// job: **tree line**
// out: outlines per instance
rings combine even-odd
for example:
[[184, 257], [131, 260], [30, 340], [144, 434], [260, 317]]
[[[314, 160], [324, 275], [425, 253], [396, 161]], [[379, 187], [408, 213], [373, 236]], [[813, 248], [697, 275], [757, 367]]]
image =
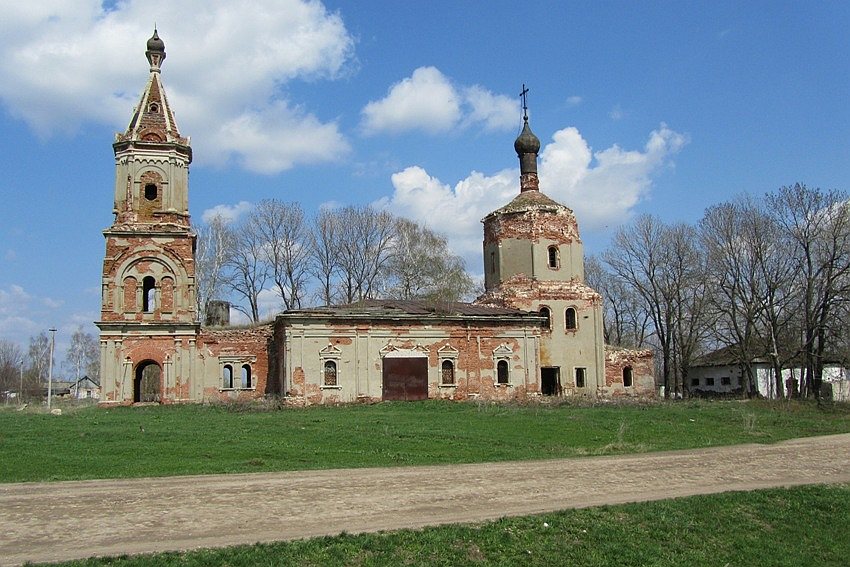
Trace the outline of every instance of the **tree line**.
[[348, 206], [336, 209], [322, 209], [312, 218], [307, 217], [298, 203], [269, 199], [260, 202], [238, 222], [230, 223], [218, 215], [199, 228], [195, 261], [198, 305], [198, 311], [203, 319], [207, 302], [213, 299], [231, 298], [234, 307], [255, 322], [261, 321], [260, 303], [263, 290], [272, 289], [279, 300], [280, 310], [297, 309], [311, 305], [328, 305], [349, 303], [369, 299], [422, 299], [432, 301], [455, 301], [469, 298], [476, 287], [466, 271], [462, 258], [452, 253], [445, 238], [421, 224], [369, 206]]
[[758, 392], [753, 362], [755, 358], [769, 359], [775, 382], [773, 389], [780, 398], [787, 392], [781, 377], [782, 369], [792, 366], [804, 368], [799, 393], [804, 396], [818, 395], [825, 363], [846, 361], [848, 357], [848, 335], [850, 287], [850, 203], [845, 191], [815, 189], [796, 183], [759, 197], [743, 196], [709, 207], [697, 224], [667, 223], [652, 215], [641, 215], [615, 233], [611, 245], [600, 256], [587, 258], [587, 281], [603, 294], [605, 342], [628, 347], [650, 347], [656, 350], [658, 371], [666, 393], [688, 393], [688, 371], [701, 355], [723, 347], [742, 370], [745, 392], [751, 396]]
[[[47, 332], [42, 332], [31, 337], [26, 351], [11, 341], [0, 339], [0, 399], [9, 400], [9, 392], [15, 392], [19, 401], [39, 400], [42, 396], [44, 387], [48, 380], [50, 357], [50, 338]], [[61, 366], [54, 364], [53, 373], [54, 380], [62, 379], [75, 382], [86, 376], [99, 384], [100, 354], [97, 338], [93, 334], [85, 332], [81, 326], [72, 335]], [[61, 354], [54, 351], [54, 359]]]

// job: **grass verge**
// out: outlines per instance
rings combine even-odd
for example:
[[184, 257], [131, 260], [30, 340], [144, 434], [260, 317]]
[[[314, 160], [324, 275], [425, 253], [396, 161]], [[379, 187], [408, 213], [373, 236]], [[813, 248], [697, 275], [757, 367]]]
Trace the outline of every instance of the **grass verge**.
[[0, 410], [0, 482], [36, 481], [387, 466], [464, 463], [557, 458], [693, 448], [756, 442], [770, 442], [797, 437], [850, 432], [850, 406], [837, 404], [824, 409], [812, 403], [732, 402], [685, 401], [676, 403], [577, 405], [498, 405], [429, 401], [423, 402], [270, 410], [260, 406], [161, 406], [69, 409], [58, 417], [39, 411]]
[[850, 555], [850, 538], [844, 537], [850, 530], [850, 485], [824, 485], [700, 496], [645, 503], [611, 506], [515, 518], [470, 525], [452, 525], [416, 530], [318, 538], [307, 540], [186, 552], [98, 559], [61, 563], [65, 566], [193, 566], [226, 565], [230, 567], [272, 565], [325, 566], [344, 565], [463, 565], [678, 566], [798, 566], [802, 565], [845, 566]]

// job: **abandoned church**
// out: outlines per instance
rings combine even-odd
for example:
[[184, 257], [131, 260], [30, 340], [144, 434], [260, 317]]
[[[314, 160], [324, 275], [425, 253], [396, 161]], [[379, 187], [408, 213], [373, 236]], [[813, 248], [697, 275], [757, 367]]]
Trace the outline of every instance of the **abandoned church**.
[[106, 247], [103, 266], [100, 329], [102, 404], [209, 402], [252, 399], [272, 395], [298, 405], [390, 400], [451, 399], [511, 400], [547, 396], [652, 396], [654, 389], [652, 352], [607, 347], [603, 340], [601, 296], [584, 283], [584, 256], [574, 212], [541, 193], [537, 171], [539, 141], [530, 128], [527, 115], [514, 147], [521, 163], [518, 196], [483, 219], [485, 291], [474, 303], [374, 300], [348, 305], [285, 311], [268, 324], [240, 327], [202, 325], [198, 320], [194, 259], [196, 238], [189, 219], [188, 169], [193, 157], [188, 138], [180, 134], [160, 77], [166, 53], [156, 31], [146, 44], [151, 75], [125, 132], [115, 135], [114, 223], [104, 231]]

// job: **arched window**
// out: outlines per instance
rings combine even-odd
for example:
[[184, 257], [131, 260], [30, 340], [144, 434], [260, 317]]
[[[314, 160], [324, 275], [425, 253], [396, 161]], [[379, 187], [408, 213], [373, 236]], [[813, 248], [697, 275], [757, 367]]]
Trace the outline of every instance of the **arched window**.
[[546, 330], [551, 330], [551, 312], [549, 308], [544, 306], [539, 309], [539, 314], [547, 319], [545, 325]]
[[497, 384], [509, 384], [509, 368], [507, 360], [499, 360], [497, 364]]
[[143, 280], [142, 300], [143, 306], [143, 312], [149, 313], [154, 311], [155, 307], [155, 279], [151, 276], [146, 276]]
[[565, 326], [566, 330], [577, 330], [577, 316], [576, 309], [572, 307], [568, 307], [565, 312]]
[[233, 389], [233, 367], [228, 364], [223, 366], [222, 384], [223, 389]]
[[145, 185], [144, 190], [144, 196], [146, 200], [151, 201], [155, 200], [157, 198], [158, 190], [156, 184], [150, 183]]
[[559, 252], [557, 246], [548, 246], [548, 267], [552, 269], [557, 269], [559, 266]]
[[441, 367], [441, 384], [454, 384], [455, 380], [455, 370], [453, 362], [449, 360], [443, 360]]
[[323, 371], [323, 386], [337, 386], [337, 366], [336, 362], [331, 360], [327, 360], [324, 364]]
[[252, 379], [251, 368], [249, 364], [243, 364], [241, 370], [241, 387], [244, 389], [250, 389], [252, 385]]
[[631, 366], [624, 367], [622, 372], [623, 376], [623, 383], [624, 387], [631, 387], [633, 382], [633, 372]]

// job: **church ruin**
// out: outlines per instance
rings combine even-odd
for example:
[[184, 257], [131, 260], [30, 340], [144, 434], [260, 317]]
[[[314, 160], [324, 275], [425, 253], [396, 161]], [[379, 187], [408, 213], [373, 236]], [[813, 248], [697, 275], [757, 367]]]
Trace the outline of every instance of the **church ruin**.
[[485, 293], [473, 303], [373, 300], [351, 305], [293, 310], [280, 313], [273, 322], [248, 327], [202, 326], [198, 319], [194, 259], [196, 236], [190, 224], [188, 201], [188, 169], [193, 157], [189, 139], [180, 134], [160, 78], [166, 48], [156, 31], [146, 44], [151, 75], [125, 132], [115, 135], [114, 223], [102, 233], [107, 241], [103, 267], [100, 328], [102, 404], [201, 402], [247, 400], [273, 395], [298, 405], [440, 398], [502, 401], [550, 396], [652, 396], [654, 389], [652, 352], [615, 349], [603, 345], [602, 297], [584, 283], [584, 256], [574, 212], [541, 193], [537, 173], [538, 138], [532, 133], [526, 112], [523, 129], [514, 146], [520, 162], [519, 195], [484, 218]]

